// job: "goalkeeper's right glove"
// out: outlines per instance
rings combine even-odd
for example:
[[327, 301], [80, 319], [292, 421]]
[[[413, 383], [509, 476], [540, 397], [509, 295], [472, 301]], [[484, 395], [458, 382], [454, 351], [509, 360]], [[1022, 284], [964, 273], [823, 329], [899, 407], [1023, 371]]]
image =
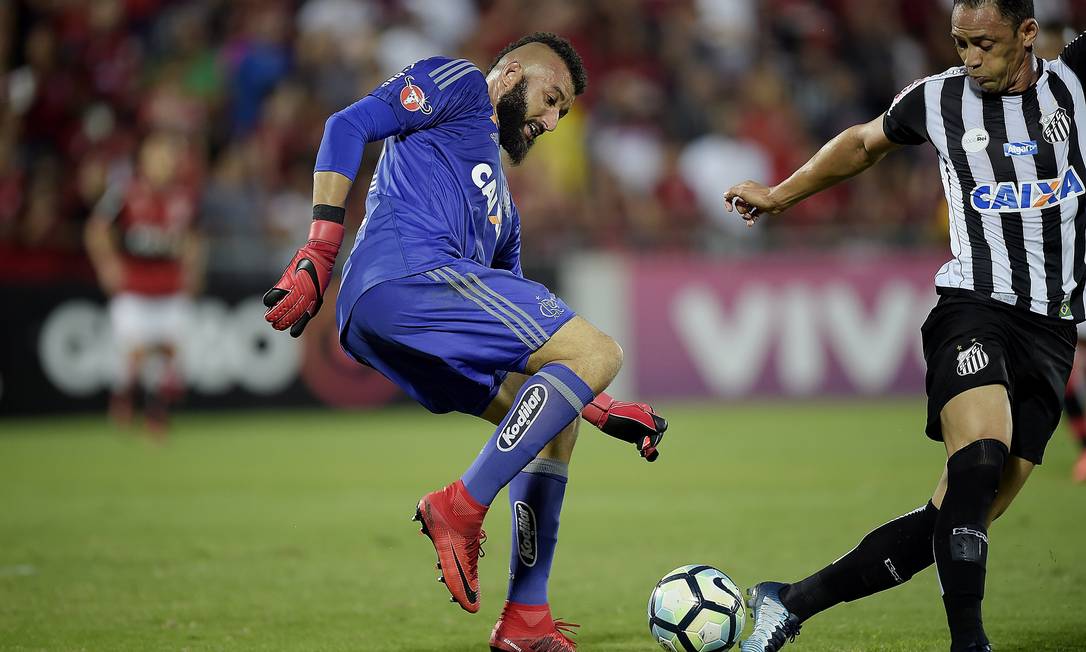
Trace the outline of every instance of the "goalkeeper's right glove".
[[655, 461], [658, 456], [658, 446], [668, 426], [667, 421], [655, 413], [652, 407], [644, 403], [637, 403], [617, 401], [605, 393], [601, 393], [582, 410], [582, 417], [607, 434], [618, 439], [635, 444], [641, 456], [649, 462]]

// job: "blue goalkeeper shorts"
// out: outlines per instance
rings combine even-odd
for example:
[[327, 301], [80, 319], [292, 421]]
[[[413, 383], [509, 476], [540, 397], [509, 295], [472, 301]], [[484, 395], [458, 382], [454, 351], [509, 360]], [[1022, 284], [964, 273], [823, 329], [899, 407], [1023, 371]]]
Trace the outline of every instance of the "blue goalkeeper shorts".
[[479, 416], [494, 398], [508, 372], [524, 373], [528, 358], [576, 314], [546, 287], [505, 270], [494, 269], [463, 259], [442, 267], [399, 279], [384, 281], [367, 290], [352, 306], [340, 334], [342, 347], [351, 357], [383, 374], [430, 411], [437, 413], [456, 411]]

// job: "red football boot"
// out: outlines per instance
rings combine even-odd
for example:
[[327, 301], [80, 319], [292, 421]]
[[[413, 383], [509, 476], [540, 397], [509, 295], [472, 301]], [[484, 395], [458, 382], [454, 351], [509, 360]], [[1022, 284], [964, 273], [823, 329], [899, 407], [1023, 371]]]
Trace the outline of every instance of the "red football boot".
[[422, 522], [421, 532], [430, 538], [438, 554], [438, 568], [444, 572], [439, 581], [445, 583], [454, 600], [465, 610], [472, 613], [479, 611], [480, 601], [478, 575], [478, 559], [484, 555], [480, 545], [485, 541], [486, 535], [481, 526], [488, 508], [478, 503], [469, 495], [461, 481], [458, 480], [442, 489], [425, 495], [419, 502], [414, 520]]
[[490, 646], [492, 652], [572, 652], [576, 650], [575, 642], [566, 635], [579, 625], [552, 620], [549, 605], [525, 605], [507, 601], [491, 635]]

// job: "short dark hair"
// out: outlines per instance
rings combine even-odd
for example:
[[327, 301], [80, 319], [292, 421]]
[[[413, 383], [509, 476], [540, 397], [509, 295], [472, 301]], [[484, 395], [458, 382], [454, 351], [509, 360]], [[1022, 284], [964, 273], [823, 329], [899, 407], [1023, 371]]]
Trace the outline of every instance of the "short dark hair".
[[971, 8], [978, 8], [989, 4], [994, 5], [1002, 16], [1010, 21], [1016, 31], [1026, 19], [1035, 18], [1034, 4], [1033, 0], [953, 0], [953, 7], [964, 6]]
[[561, 58], [570, 72], [574, 87], [575, 95], [582, 95], [587, 85], [587, 76], [582, 59], [567, 39], [550, 32], [535, 32], [509, 44], [498, 53], [488, 69], [488, 73], [495, 68], [499, 61], [512, 50], [531, 43], [541, 43], [547, 46]]

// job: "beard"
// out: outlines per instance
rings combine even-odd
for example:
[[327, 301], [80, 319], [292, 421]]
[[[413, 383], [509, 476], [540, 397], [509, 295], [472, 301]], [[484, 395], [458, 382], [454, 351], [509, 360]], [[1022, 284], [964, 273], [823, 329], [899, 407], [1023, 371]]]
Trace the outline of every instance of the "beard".
[[498, 120], [499, 136], [499, 142], [501, 146], [507, 153], [513, 165], [519, 165], [523, 160], [534, 142], [534, 138], [530, 140], [524, 135], [525, 118], [527, 109], [527, 80], [523, 78], [502, 96], [497, 103], [496, 111]]

